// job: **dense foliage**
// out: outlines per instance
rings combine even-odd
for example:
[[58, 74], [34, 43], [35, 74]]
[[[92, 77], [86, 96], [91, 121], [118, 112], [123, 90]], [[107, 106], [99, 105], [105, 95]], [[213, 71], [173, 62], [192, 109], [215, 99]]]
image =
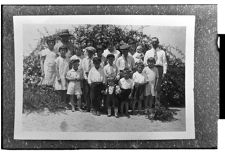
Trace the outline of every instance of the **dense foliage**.
[[[134, 53], [135, 49], [138, 45], [142, 45], [145, 51], [151, 48], [150, 44], [151, 42], [151, 38], [141, 32], [141, 29], [137, 30], [127, 29], [127, 26], [101, 25], [82, 25], [78, 27], [74, 27], [73, 33], [74, 37], [71, 41], [77, 49], [82, 48], [86, 46], [91, 44], [95, 47], [101, 43], [105, 49], [109, 41], [116, 43], [115, 44], [117, 48], [121, 42], [127, 42], [131, 47], [131, 53]], [[32, 108], [41, 109], [46, 107], [50, 110], [57, 110], [57, 108], [61, 108], [61, 104], [57, 102], [59, 98], [58, 98], [56, 93], [52, 90], [44, 88], [38, 86], [42, 80], [41, 76], [40, 63], [39, 58], [36, 53], [40, 50], [35, 50], [30, 56], [24, 57], [24, 79], [23, 77], [24, 85], [24, 109], [28, 110]], [[163, 80], [162, 89], [162, 96], [161, 101], [164, 106], [185, 106], [185, 64], [183, 61], [184, 56], [182, 52], [177, 49], [177, 54], [180, 54], [182, 58], [178, 58], [171, 51], [172, 46], [166, 46], [160, 45], [161, 49], [165, 50], [166, 54], [167, 54], [168, 68], [167, 74]], [[38, 48], [42, 48], [45, 46], [44, 41], [45, 37], [43, 37], [37, 47]], [[44, 98], [46, 94], [48, 98]], [[157, 115], [160, 116], [160, 114]]]

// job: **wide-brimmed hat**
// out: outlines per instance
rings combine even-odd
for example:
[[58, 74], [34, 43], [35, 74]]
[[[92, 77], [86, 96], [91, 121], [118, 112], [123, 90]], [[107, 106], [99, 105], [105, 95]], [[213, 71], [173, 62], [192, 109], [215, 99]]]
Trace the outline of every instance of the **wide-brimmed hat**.
[[70, 34], [68, 29], [65, 29], [60, 32], [62, 33], [59, 33], [59, 37], [66, 36], [68, 36], [69, 37], [74, 35]]
[[[151, 39], [151, 43], [155, 42], [159, 43], [159, 39], [156, 37], [152, 37]], [[155, 41], [152, 40], [155, 39]]]
[[88, 52], [93, 52], [93, 54], [96, 50], [94, 47], [90, 46], [88, 47], [87, 47], [84, 49]]
[[136, 51], [142, 49], [142, 46], [140, 44], [138, 47], [137, 45]]
[[56, 39], [54, 36], [49, 36], [47, 37], [46, 38], [46, 43], [53, 41], [57, 40]]
[[128, 44], [124, 44], [120, 46], [120, 49], [121, 51], [129, 49], [130, 46]]
[[78, 62], [80, 62], [80, 60], [79, 59], [74, 59], [69, 62], [71, 64]]

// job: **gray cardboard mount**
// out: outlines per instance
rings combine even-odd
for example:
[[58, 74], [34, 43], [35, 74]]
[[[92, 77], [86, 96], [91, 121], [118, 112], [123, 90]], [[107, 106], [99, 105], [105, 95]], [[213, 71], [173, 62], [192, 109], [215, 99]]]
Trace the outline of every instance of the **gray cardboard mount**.
[[[76, 5], [68, 6], [46, 5], [38, 6], [6, 5], [2, 7], [2, 88], [2, 148], [9, 149], [33, 149], [35, 148], [48, 149], [103, 148], [217, 148], [217, 121], [219, 117], [219, 54], [216, 47], [217, 27], [217, 5], [85, 5], [87, 6]], [[13, 18], [13, 16], [26, 15], [106, 15], [195, 15], [196, 19], [195, 27], [194, 64], [194, 92], [195, 114], [195, 124], [196, 140], [171, 140], [149, 141], [78, 141], [39, 141], [13, 140], [14, 122], [15, 86], [15, 82], [14, 51]]]

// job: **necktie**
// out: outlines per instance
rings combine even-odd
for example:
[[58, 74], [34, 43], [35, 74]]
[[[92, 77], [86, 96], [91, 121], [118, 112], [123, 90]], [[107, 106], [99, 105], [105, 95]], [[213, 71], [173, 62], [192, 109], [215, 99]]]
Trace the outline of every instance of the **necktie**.
[[128, 62], [127, 57], [124, 57], [125, 64], [125, 68], [128, 68]]
[[91, 67], [91, 59], [89, 59], [88, 67], [88, 71], [90, 71]]
[[114, 67], [110, 66], [110, 76], [111, 76], [115, 75], [113, 73], [113, 68]]
[[154, 57], [156, 62], [158, 60], [157, 53], [156, 49], [154, 52]]

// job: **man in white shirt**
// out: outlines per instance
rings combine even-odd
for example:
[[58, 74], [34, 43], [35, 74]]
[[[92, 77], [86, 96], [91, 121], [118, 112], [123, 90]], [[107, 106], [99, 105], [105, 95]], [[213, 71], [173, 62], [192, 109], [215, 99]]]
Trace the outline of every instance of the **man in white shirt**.
[[159, 100], [160, 96], [161, 86], [162, 80], [164, 77], [167, 71], [167, 63], [165, 51], [159, 49], [159, 41], [157, 37], [153, 37], [152, 40], [152, 49], [148, 50], [145, 55], [144, 60], [144, 64], [147, 65], [147, 62], [148, 58], [152, 57], [155, 58], [156, 63], [155, 65], [158, 70], [159, 75], [157, 89], [157, 97]]
[[124, 44], [120, 46], [120, 49], [122, 53], [122, 56], [119, 57], [116, 62], [116, 65], [119, 71], [123, 71], [126, 67], [127, 68], [130, 70], [134, 70], [135, 66], [135, 62], [133, 57], [128, 54], [129, 49], [129, 45], [125, 44]]
[[120, 53], [120, 51], [116, 50], [116, 49], [113, 43], [111, 41], [108, 45], [107, 49], [105, 49], [102, 55], [106, 58], [108, 54], [113, 54], [115, 57], [115, 62], [113, 63], [115, 63]]

